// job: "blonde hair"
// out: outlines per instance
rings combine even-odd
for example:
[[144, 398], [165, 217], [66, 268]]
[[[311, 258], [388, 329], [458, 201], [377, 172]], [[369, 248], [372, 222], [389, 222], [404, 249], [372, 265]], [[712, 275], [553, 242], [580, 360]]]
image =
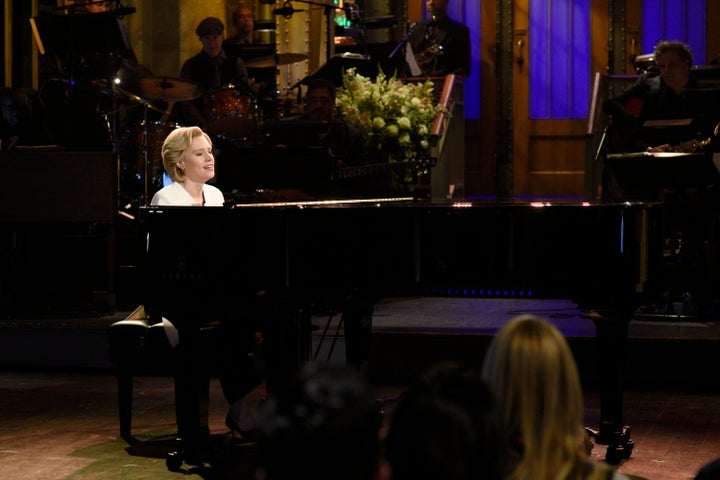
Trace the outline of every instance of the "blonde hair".
[[185, 172], [176, 165], [182, 159], [187, 149], [191, 147], [193, 140], [198, 137], [203, 136], [212, 144], [210, 137], [199, 127], [194, 126], [192, 127], [181, 127], [171, 131], [165, 139], [162, 146], [161, 153], [164, 169], [173, 181], [181, 183], [185, 180]]
[[507, 478], [519, 480], [566, 480], [584, 478], [584, 463], [588, 456], [583, 451], [584, 430], [582, 425], [583, 415], [583, 396], [576, 363], [565, 339], [556, 327], [541, 318], [529, 315], [523, 315], [514, 319], [500, 330], [493, 339], [487, 352], [481, 374], [495, 395], [504, 429], [508, 436], [508, 445], [519, 444], [521, 450], [519, 460]]

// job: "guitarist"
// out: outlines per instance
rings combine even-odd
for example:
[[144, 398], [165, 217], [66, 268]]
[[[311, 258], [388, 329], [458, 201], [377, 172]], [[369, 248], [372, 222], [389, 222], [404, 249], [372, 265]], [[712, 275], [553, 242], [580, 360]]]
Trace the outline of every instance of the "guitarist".
[[450, 18], [447, 14], [447, 7], [450, 0], [426, 0], [426, 6], [431, 18], [419, 23], [410, 35], [409, 42], [415, 55], [417, 62], [425, 76], [443, 76], [449, 74], [456, 74], [466, 76], [470, 74], [471, 59], [470, 48], [470, 36], [468, 27]]

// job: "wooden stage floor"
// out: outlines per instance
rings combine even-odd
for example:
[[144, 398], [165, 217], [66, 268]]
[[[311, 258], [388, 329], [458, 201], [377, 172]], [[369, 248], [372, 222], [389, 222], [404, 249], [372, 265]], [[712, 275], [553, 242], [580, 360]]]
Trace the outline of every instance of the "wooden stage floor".
[[[144, 443], [131, 448], [119, 437], [115, 379], [112, 367], [104, 356], [107, 326], [123, 313], [111, 317], [8, 319], [0, 321], [0, 478], [84, 479], [107, 478], [139, 479], [190, 478], [251, 478], [252, 455], [250, 449], [235, 449], [230, 460], [209, 469], [187, 469], [182, 473], [167, 472], [163, 456], [174, 434], [173, 382], [167, 377], [141, 377], [136, 380], [133, 430]], [[720, 387], [716, 367], [720, 362], [720, 325], [714, 321], [690, 322], [667, 319], [660, 321], [632, 321], [629, 328], [624, 420], [630, 427], [636, 445], [631, 458], [620, 465], [619, 470], [637, 479], [660, 480], [692, 479], [701, 466], [720, 455]], [[392, 416], [393, 402], [413, 377], [434, 362], [449, 359], [480, 363], [484, 347], [494, 332], [515, 314], [535, 313], [555, 323], [567, 337], [578, 360], [585, 385], [587, 426], [595, 426], [599, 419], [599, 400], [592, 373], [599, 360], [594, 349], [594, 326], [588, 315], [566, 300], [449, 298], [422, 297], [385, 299], [378, 304], [374, 313], [369, 374], [379, 399], [388, 401], [386, 420]], [[330, 336], [336, 330], [338, 318], [314, 317], [317, 327], [312, 342], [318, 361], [343, 362], [344, 340], [341, 333], [330, 353], [331, 338], [319, 339], [326, 325]], [[218, 382], [214, 378], [211, 387], [210, 426], [214, 435], [222, 441], [226, 432], [223, 422], [226, 408]], [[592, 456], [603, 459], [606, 447], [596, 444]], [[42, 350], [52, 348], [54, 359]]]

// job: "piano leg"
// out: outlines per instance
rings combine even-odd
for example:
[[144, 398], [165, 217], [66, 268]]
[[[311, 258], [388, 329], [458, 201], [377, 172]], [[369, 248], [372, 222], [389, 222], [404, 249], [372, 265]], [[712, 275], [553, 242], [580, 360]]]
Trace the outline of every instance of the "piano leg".
[[180, 468], [183, 462], [196, 465], [211, 461], [210, 434], [208, 423], [208, 417], [210, 370], [208, 356], [210, 351], [207, 342], [211, 340], [212, 332], [203, 328], [180, 328], [179, 333], [179, 339], [177, 359], [177, 367], [175, 375], [175, 392], [176, 418], [178, 429], [178, 448], [168, 453], [166, 460], [167, 465], [170, 470], [176, 470]]
[[370, 353], [370, 341], [372, 326], [372, 318], [375, 304], [377, 300], [377, 295], [365, 290], [356, 290], [347, 297], [342, 308], [341, 321], [343, 325], [345, 338], [346, 358], [347, 364], [362, 371], [366, 371]]
[[265, 305], [263, 313], [265, 324], [263, 331], [263, 349], [266, 371], [266, 386], [268, 393], [281, 391], [288, 382], [303, 364], [311, 360], [312, 340], [312, 305], [305, 298], [290, 295], [286, 296], [274, 296], [265, 300]]
[[630, 318], [621, 315], [596, 312], [590, 312], [595, 325], [599, 359], [598, 370], [600, 385], [600, 419], [599, 430], [585, 429], [597, 444], [607, 445], [606, 461], [611, 464], [617, 465], [624, 459], [628, 459], [631, 455], [634, 443], [631, 437], [630, 427], [623, 424], [623, 373], [626, 361], [626, 346]]

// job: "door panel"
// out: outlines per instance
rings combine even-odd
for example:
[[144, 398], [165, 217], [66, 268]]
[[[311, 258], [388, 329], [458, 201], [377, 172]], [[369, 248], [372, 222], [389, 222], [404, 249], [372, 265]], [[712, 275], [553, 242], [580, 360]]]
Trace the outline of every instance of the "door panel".
[[[544, 12], [532, 9], [530, 0], [519, 0], [514, 5], [514, 54], [516, 59], [513, 77], [513, 192], [519, 196], [583, 196], [584, 187], [585, 131], [591, 72], [605, 69], [607, 58], [590, 54], [598, 47], [607, 50], [607, 3], [595, 0], [553, 0], [541, 3], [545, 8]], [[531, 18], [531, 9], [539, 16], [544, 18]], [[530, 70], [539, 66], [545, 70], [538, 72]], [[581, 32], [582, 28], [592, 31], [592, 35]], [[539, 99], [533, 99], [531, 95], [544, 95]], [[527, 58], [536, 54], [541, 58]]]

